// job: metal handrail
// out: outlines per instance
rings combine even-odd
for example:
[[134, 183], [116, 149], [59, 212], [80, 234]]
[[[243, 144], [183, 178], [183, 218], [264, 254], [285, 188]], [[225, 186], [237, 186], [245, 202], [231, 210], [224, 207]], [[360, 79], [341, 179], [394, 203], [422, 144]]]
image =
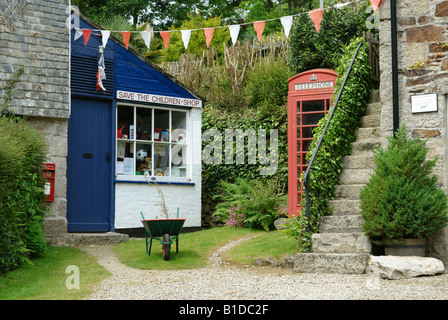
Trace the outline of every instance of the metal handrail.
[[303, 184], [305, 189], [306, 199], [305, 197], [306, 203], [306, 211], [307, 225], [306, 232], [310, 232], [309, 209], [309, 173], [313, 164], [314, 160], [319, 149], [324, 136], [326, 132], [333, 115], [345, 86], [347, 80], [352, 68], [360, 48], [364, 42], [361, 41], [357, 48], [343, 82], [333, 107], [330, 112], [330, 114], [323, 131], [319, 139], [317, 146], [314, 151], [310, 162], [307, 168], [303, 178]]

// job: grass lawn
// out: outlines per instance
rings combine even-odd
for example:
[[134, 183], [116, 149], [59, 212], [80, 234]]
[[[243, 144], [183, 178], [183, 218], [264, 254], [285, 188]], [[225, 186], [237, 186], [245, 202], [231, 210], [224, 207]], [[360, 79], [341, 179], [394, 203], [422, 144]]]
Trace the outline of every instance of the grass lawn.
[[[111, 274], [97, 263], [94, 257], [78, 249], [69, 247], [53, 247], [49, 246], [45, 253], [39, 257], [32, 259], [33, 266], [26, 262], [18, 268], [0, 276], [0, 300], [73, 300], [82, 299], [91, 293], [92, 287], [97, 284], [103, 279]], [[66, 270], [69, 265], [74, 265], [78, 267], [80, 276], [79, 289], [67, 289], [66, 284], [66, 279], [73, 275], [72, 271], [66, 274]]]
[[278, 261], [282, 260], [287, 255], [297, 253], [297, 240], [289, 237], [278, 231], [274, 231], [270, 232], [265, 232], [259, 236], [242, 243], [225, 253], [224, 260], [240, 264], [250, 265], [254, 263], [255, 260], [262, 258], [267, 258], [271, 257]]
[[[161, 243], [154, 239], [151, 255], [146, 255], [144, 239], [130, 240], [128, 242], [116, 245], [114, 249], [122, 263], [134, 268], [160, 270], [187, 269], [204, 267], [212, 251], [230, 241], [249, 235], [259, 235], [253, 239], [244, 242], [233, 249], [224, 258], [228, 261], [240, 264], [252, 264], [256, 259], [271, 257], [278, 259], [296, 252], [296, 240], [287, 237], [278, 231], [268, 232], [257, 230], [223, 227], [182, 234], [179, 241], [179, 253], [175, 254], [175, 244], [172, 245], [171, 260], [163, 261]], [[17, 269], [0, 276], [0, 300], [76, 300], [83, 299], [90, 294], [94, 286], [111, 274], [97, 263], [95, 258], [87, 253], [76, 248], [66, 247], [49, 247], [42, 256], [32, 259], [33, 264], [25, 263]], [[65, 272], [70, 265], [78, 266], [80, 274], [79, 289], [67, 289], [66, 280], [74, 274]]]
[[124, 264], [130, 267], [140, 269], [164, 270], [183, 269], [189, 269], [202, 267], [207, 264], [208, 257], [213, 250], [229, 241], [252, 234], [263, 234], [264, 231], [241, 228], [234, 228], [223, 227], [219, 228], [214, 228], [190, 233], [180, 234], [179, 241], [179, 254], [175, 250], [175, 242], [171, 246], [171, 256], [169, 261], [163, 260], [162, 253], [162, 246], [158, 240], [153, 240], [151, 255], [146, 255], [144, 239], [130, 240], [126, 243], [118, 244], [114, 249], [120, 260]]

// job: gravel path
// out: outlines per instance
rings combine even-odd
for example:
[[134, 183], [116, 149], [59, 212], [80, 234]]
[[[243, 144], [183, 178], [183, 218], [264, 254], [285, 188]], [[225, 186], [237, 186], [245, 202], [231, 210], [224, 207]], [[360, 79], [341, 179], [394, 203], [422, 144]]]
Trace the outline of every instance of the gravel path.
[[96, 257], [99, 263], [110, 271], [112, 275], [102, 281], [92, 294], [86, 299], [93, 300], [138, 300], [142, 299], [149, 300], [283, 300], [377, 300], [385, 299], [392, 300], [396, 299], [403, 300], [409, 299], [416, 300], [448, 300], [448, 274], [428, 277], [420, 277], [403, 280], [387, 280], [375, 278], [374, 275], [366, 275], [303, 274], [296, 273], [289, 269], [265, 267], [247, 267], [237, 266], [223, 262], [220, 254], [241, 242], [249, 238], [247, 237], [229, 243], [215, 251], [210, 257], [208, 266], [203, 268], [190, 270], [139, 270], [130, 268], [120, 263], [112, 250], [112, 246], [90, 246], [81, 248]]

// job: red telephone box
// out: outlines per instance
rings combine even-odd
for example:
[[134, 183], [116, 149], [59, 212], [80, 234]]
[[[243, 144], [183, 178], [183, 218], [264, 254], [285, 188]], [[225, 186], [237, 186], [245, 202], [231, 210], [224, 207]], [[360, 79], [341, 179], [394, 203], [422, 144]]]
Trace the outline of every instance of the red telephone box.
[[289, 212], [289, 216], [296, 216], [300, 214], [301, 208], [300, 204], [303, 192], [303, 187], [300, 181], [301, 174], [306, 171], [306, 162], [305, 158], [313, 138], [313, 129], [317, 127], [318, 121], [326, 115], [331, 106], [333, 93], [337, 75], [333, 70], [325, 69], [316, 69], [301, 73], [289, 79], [288, 106], [288, 178]]

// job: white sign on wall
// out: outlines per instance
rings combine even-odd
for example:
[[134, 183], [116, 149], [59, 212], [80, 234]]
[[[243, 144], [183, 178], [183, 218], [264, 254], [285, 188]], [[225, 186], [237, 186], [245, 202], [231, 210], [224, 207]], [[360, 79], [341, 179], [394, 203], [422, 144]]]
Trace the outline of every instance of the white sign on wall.
[[416, 113], [433, 112], [438, 111], [437, 96], [437, 94], [422, 94], [420, 95], [415, 95], [411, 96], [412, 113]]
[[186, 98], [165, 96], [139, 93], [123, 91], [117, 90], [117, 98], [119, 99], [132, 101], [153, 103], [173, 105], [179, 106], [190, 107], [202, 107], [202, 101], [197, 99], [192, 99]]

